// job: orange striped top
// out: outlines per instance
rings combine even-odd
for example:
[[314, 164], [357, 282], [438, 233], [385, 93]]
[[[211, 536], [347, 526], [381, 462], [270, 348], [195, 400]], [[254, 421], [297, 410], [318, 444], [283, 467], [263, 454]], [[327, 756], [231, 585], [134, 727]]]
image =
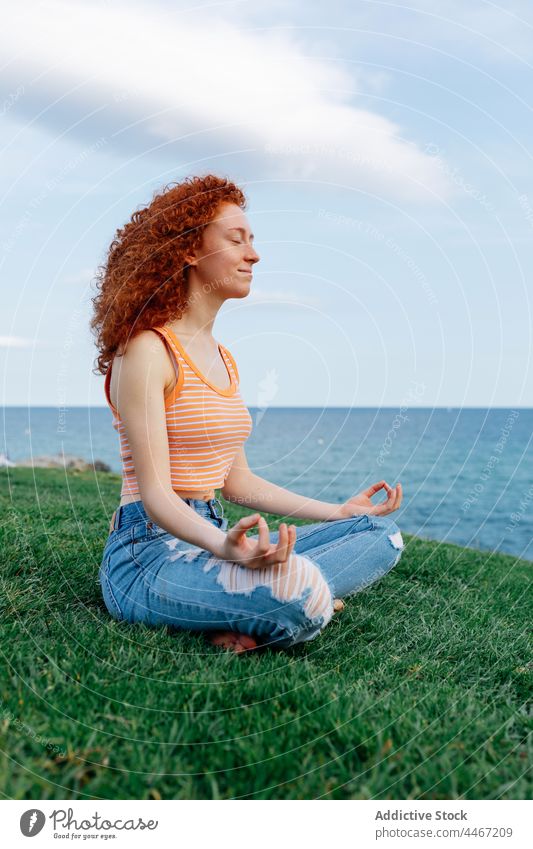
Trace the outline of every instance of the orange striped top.
[[[214, 498], [214, 490], [223, 486], [236, 453], [251, 433], [252, 418], [240, 395], [238, 370], [234, 359], [229, 351], [219, 343], [218, 347], [226, 367], [231, 384], [226, 388], [217, 387], [205, 377], [191, 359], [169, 326], [151, 328], [161, 335], [169, 348], [176, 375], [176, 386], [165, 399], [166, 421], [168, 437], [172, 490], [204, 493], [209, 490]], [[111, 365], [105, 377], [105, 396], [113, 414], [113, 426], [119, 434], [123, 476], [121, 496], [139, 494], [132, 457], [123, 423], [118, 412], [112, 404], [109, 391], [111, 374]]]

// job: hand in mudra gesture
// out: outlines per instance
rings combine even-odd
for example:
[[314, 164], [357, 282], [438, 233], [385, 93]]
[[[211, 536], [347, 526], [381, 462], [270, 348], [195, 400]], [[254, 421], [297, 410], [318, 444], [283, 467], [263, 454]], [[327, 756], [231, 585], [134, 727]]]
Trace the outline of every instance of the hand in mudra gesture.
[[[227, 531], [222, 551], [222, 558], [227, 560], [236, 562], [248, 568], [256, 569], [286, 562], [292, 553], [296, 539], [296, 527], [283, 522], [279, 526], [278, 543], [270, 543], [268, 524], [265, 519], [257, 513], [250, 516], [242, 517], [234, 526]], [[246, 532], [257, 524], [258, 526], [258, 540], [246, 536]]]
[[[382, 480], [372, 485], [358, 494], [353, 496], [340, 506], [339, 515], [340, 518], [348, 518], [354, 516], [363, 514], [376, 515], [386, 515], [392, 513], [400, 507], [403, 493], [401, 482], [394, 487], [390, 487], [386, 481]], [[371, 497], [382, 489], [385, 489], [387, 496], [386, 501], [376, 504], [372, 503]]]

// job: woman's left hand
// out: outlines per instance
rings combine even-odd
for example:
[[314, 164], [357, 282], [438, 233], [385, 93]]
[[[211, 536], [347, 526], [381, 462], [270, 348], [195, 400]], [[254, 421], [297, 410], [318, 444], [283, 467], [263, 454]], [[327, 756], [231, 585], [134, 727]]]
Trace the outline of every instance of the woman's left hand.
[[[400, 482], [395, 487], [391, 487], [383, 480], [372, 485], [358, 494], [353, 496], [343, 504], [339, 506], [339, 514], [336, 518], [348, 518], [357, 515], [365, 514], [376, 515], [386, 515], [393, 512], [399, 508], [402, 500], [402, 486]], [[385, 489], [387, 494], [387, 500], [377, 504], [372, 504], [371, 497], [382, 489]]]

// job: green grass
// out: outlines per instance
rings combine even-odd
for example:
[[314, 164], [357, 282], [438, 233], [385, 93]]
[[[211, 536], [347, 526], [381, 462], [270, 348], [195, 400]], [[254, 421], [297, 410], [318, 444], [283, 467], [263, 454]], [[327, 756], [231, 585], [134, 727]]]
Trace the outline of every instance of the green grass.
[[[203, 635], [113, 622], [100, 596], [98, 570], [112, 512], [117, 504], [121, 478], [115, 475], [31, 469], [0, 470], [2, 578], [0, 720], [1, 750], [0, 791], [5, 798], [28, 799], [136, 798], [189, 799], [348, 799], [530, 798], [531, 794], [531, 654], [530, 563], [507, 556], [428, 541], [404, 533], [406, 547], [399, 565], [382, 581], [346, 601], [346, 606], [317, 639], [284, 652], [264, 651], [238, 656], [209, 645]], [[224, 502], [231, 523], [246, 511]], [[282, 517], [267, 516], [273, 529]]]

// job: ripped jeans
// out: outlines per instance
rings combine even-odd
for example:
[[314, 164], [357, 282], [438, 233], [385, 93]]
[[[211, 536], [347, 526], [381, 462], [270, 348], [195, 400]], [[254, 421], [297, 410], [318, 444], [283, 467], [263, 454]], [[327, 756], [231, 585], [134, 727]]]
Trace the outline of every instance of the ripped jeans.
[[[333, 598], [352, 595], [385, 575], [400, 559], [404, 543], [397, 525], [388, 517], [363, 514], [355, 517], [296, 526], [297, 537], [293, 551], [286, 563], [258, 569], [250, 569], [234, 562], [219, 559], [210, 552], [171, 535], [148, 517], [141, 500], [118, 507], [104, 551], [99, 576], [105, 606], [114, 619], [156, 627], [162, 625], [193, 631], [228, 630], [249, 634], [259, 643], [282, 649], [315, 638], [333, 616]], [[223, 530], [229, 527], [218, 498], [207, 500], [185, 498], [186, 503], [205, 519]], [[278, 530], [270, 532], [270, 542], [278, 542]]]

